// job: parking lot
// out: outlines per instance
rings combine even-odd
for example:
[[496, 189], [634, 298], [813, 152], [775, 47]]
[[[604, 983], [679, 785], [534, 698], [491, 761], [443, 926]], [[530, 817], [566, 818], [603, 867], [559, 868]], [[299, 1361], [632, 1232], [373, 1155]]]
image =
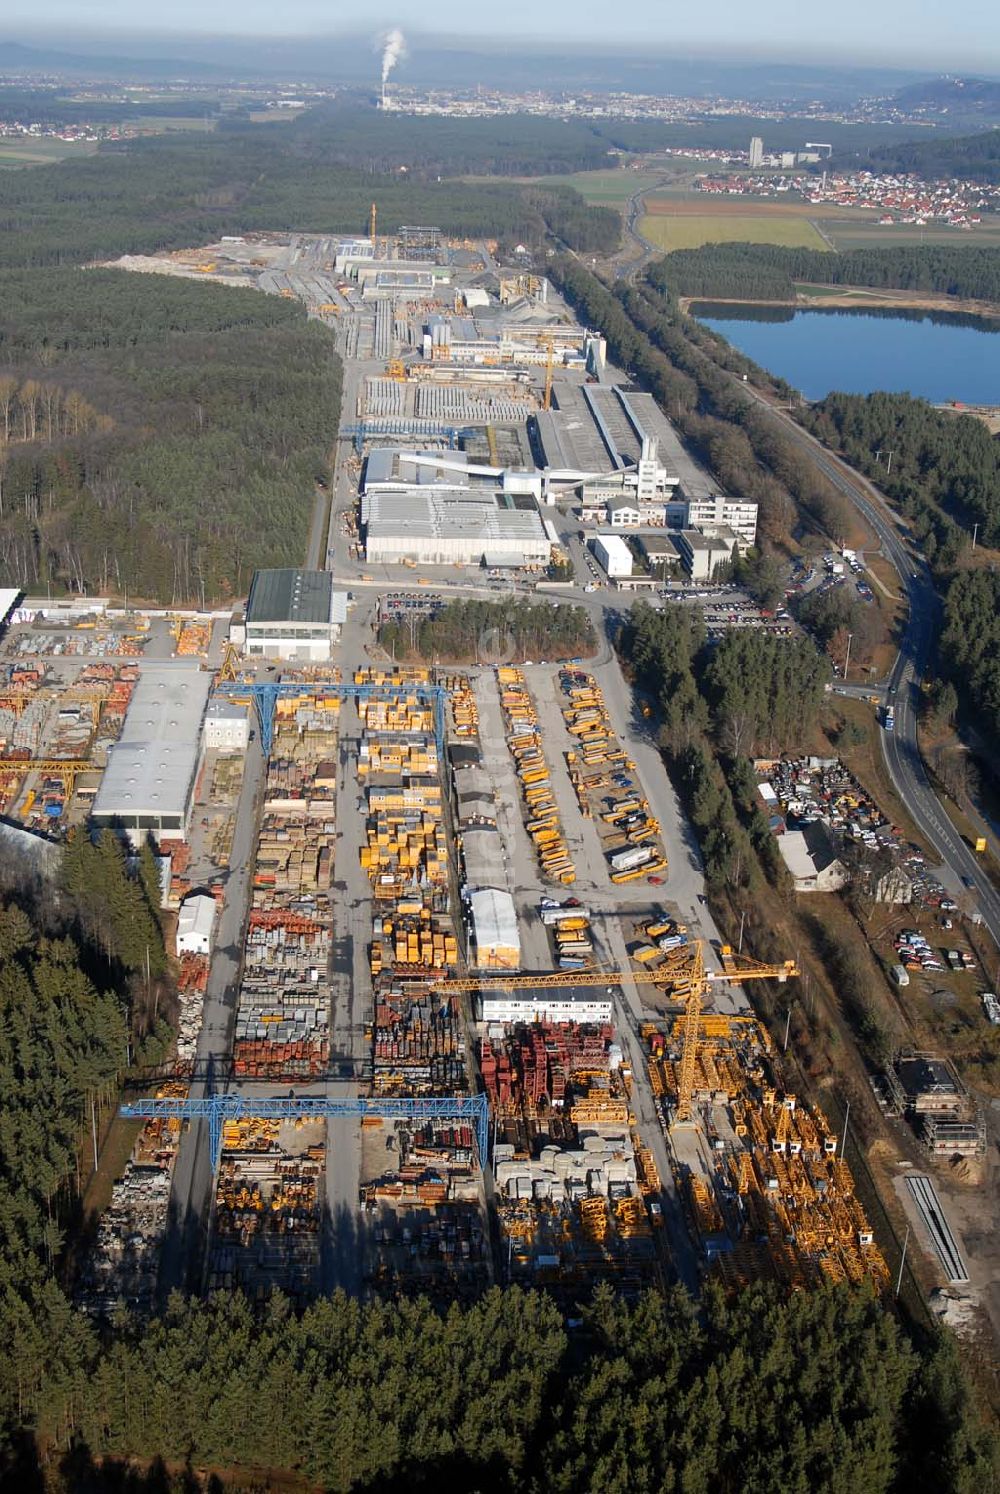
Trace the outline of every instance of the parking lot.
[[792, 637], [801, 631], [783, 606], [773, 613], [761, 608], [744, 589], [734, 586], [724, 585], [715, 587], [694, 586], [663, 588], [658, 595], [662, 606], [681, 604], [698, 605], [702, 609], [708, 637], [715, 640], [731, 629], [752, 629], [764, 631], [775, 636]]

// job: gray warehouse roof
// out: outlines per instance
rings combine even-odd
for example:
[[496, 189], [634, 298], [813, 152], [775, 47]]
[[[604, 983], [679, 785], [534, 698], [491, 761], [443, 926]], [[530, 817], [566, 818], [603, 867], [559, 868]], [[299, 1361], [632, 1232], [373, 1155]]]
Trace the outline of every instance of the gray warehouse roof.
[[369, 535], [404, 535], [416, 538], [461, 537], [480, 542], [485, 550], [495, 541], [520, 539], [537, 542], [545, 539], [544, 526], [536, 508], [507, 507], [494, 493], [451, 495], [438, 494], [427, 488], [396, 492], [367, 494], [364, 499], [362, 517], [368, 528]]
[[327, 572], [287, 568], [257, 571], [254, 576], [248, 600], [246, 618], [247, 625], [275, 622], [327, 624], [331, 621], [332, 576]]
[[140, 814], [184, 814], [199, 757], [201, 727], [210, 688], [210, 676], [194, 661], [189, 668], [144, 666], [129, 705], [120, 739], [110, 750], [107, 767], [93, 806], [93, 815], [104, 818]]

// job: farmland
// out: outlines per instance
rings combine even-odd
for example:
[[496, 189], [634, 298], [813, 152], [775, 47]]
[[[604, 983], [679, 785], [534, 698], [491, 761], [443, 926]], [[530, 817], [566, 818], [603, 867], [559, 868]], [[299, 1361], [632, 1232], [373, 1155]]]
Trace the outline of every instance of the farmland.
[[96, 142], [82, 141], [65, 141], [54, 137], [0, 136], [0, 170], [50, 164], [57, 161], [91, 155], [96, 149]]
[[640, 222], [640, 233], [653, 244], [666, 251], [697, 248], [708, 243], [737, 242], [760, 242], [792, 247], [827, 249], [831, 246], [807, 217], [795, 215], [744, 213], [694, 213], [672, 210], [668, 212], [647, 213]]

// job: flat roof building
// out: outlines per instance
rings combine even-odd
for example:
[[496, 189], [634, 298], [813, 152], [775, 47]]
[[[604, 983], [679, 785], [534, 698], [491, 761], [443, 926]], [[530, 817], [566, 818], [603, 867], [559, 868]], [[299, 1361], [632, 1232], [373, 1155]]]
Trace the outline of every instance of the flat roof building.
[[491, 491], [441, 492], [431, 486], [415, 487], [402, 491], [366, 492], [361, 506], [367, 559], [371, 562], [400, 562], [411, 558], [418, 563], [480, 565], [487, 554], [493, 563], [518, 567], [548, 565], [552, 546], [534, 502]]
[[730, 531], [720, 530], [716, 536], [709, 537], [695, 530], [682, 530], [677, 533], [674, 538], [683, 563], [693, 581], [711, 581], [717, 566], [721, 563], [731, 559], [737, 546], [736, 536]]
[[195, 661], [187, 667], [145, 665], [133, 693], [119, 740], [110, 749], [107, 766], [92, 808], [93, 823], [121, 828], [135, 845], [151, 833], [156, 839], [185, 838], [200, 755], [201, 737], [211, 678]]
[[612, 1021], [612, 995], [610, 987], [547, 987], [541, 984], [535, 988], [506, 989], [501, 986], [485, 988], [479, 992], [480, 1019], [483, 1023], [532, 1022], [547, 1020], [553, 1022], [571, 1021], [579, 1023]]
[[593, 552], [599, 563], [604, 569], [610, 579], [618, 579], [631, 576], [633, 569], [633, 555], [626, 541], [618, 535], [600, 534], [593, 537], [590, 543]]
[[334, 591], [330, 572], [288, 569], [260, 570], [254, 576], [247, 605], [243, 646], [247, 654], [276, 659], [324, 662], [329, 660], [346, 616], [346, 593]]

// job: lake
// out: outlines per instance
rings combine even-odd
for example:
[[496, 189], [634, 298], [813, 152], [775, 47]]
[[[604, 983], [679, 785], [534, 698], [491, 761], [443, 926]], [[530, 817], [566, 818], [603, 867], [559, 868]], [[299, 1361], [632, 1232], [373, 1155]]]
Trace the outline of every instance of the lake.
[[909, 311], [756, 307], [732, 303], [694, 303], [690, 312], [764, 369], [780, 377], [812, 401], [834, 390], [863, 395], [874, 391], [905, 392], [938, 403], [1000, 404], [1000, 321], [992, 322], [969, 316]]

